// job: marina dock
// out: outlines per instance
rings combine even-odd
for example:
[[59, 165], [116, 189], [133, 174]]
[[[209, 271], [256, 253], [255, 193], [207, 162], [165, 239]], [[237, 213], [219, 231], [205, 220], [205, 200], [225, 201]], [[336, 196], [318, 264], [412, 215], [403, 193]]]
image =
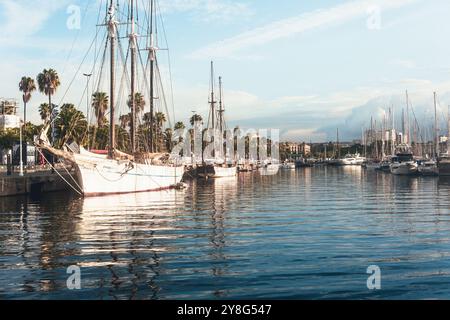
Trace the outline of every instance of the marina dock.
[[71, 180], [70, 174], [61, 168], [62, 170], [58, 169], [58, 173], [47, 167], [42, 167], [29, 170], [21, 177], [18, 172], [13, 172], [9, 175], [4, 168], [0, 169], [0, 197], [34, 194], [69, 190], [70, 188], [64, 180]]

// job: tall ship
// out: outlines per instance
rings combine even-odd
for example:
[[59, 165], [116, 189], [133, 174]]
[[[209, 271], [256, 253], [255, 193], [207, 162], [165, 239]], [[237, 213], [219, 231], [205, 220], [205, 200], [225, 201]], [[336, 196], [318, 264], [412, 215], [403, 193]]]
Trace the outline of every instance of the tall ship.
[[[65, 145], [60, 149], [55, 148], [49, 141], [47, 133], [51, 124], [47, 123], [36, 142], [37, 146], [71, 163], [76, 171], [76, 189], [86, 197], [103, 195], [132, 193], [161, 190], [170, 188], [180, 183], [184, 172], [184, 168], [178, 158], [169, 155], [156, 148], [154, 129], [156, 102], [164, 99], [156, 97], [157, 89], [162, 98], [160, 75], [157, 56], [158, 46], [155, 31], [157, 27], [157, 18], [155, 1], [151, 0], [148, 7], [144, 8], [148, 21], [148, 25], [137, 30], [136, 17], [138, 13], [138, 0], [127, 1], [128, 13], [126, 22], [118, 21], [124, 16], [119, 10], [118, 2], [111, 0], [108, 4], [103, 26], [107, 28], [105, 38], [103, 59], [98, 77], [102, 76], [103, 67], [107, 70], [105, 61], [109, 50], [109, 116], [108, 129], [109, 140], [106, 154], [92, 153], [81, 146]], [[119, 127], [116, 123], [116, 111], [120, 97], [124, 94], [115, 89], [120, 79], [120, 88], [126, 87], [129, 91], [129, 125], [130, 147], [126, 150], [119, 150], [116, 141]], [[141, 110], [142, 102], [137, 101], [139, 87], [147, 96], [150, 107], [146, 117], [150, 118], [146, 137], [138, 139], [137, 134]], [[121, 40], [128, 37], [128, 50], [124, 58]], [[145, 68], [142, 62], [141, 51], [148, 54]], [[138, 66], [142, 67], [140, 74], [142, 78], [138, 83]], [[138, 35], [138, 31], [149, 34], [145, 36]], [[122, 58], [122, 66], [116, 63]], [[119, 76], [118, 70], [123, 71]], [[103, 81], [98, 80], [99, 84]]]
[[237, 164], [235, 159], [231, 158], [231, 153], [229, 148], [234, 148], [234, 146], [226, 146], [225, 141], [225, 134], [227, 129], [227, 125], [225, 119], [225, 111], [223, 95], [223, 89], [222, 78], [219, 76], [219, 105], [217, 110], [217, 104], [215, 92], [214, 62], [211, 62], [211, 88], [209, 105], [210, 103], [210, 113], [209, 113], [207, 129], [213, 132], [215, 131], [219, 132], [218, 141], [213, 140], [217, 137], [212, 137], [213, 141], [211, 141], [214, 147], [211, 158], [205, 158], [203, 157], [202, 162], [197, 171], [199, 176], [205, 178], [215, 178], [236, 177], [238, 172]]

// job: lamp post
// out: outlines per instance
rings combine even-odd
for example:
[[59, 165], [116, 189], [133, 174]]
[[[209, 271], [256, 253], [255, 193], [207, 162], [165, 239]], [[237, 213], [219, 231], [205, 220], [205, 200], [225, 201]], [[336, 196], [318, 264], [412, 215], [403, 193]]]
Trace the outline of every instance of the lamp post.
[[23, 163], [23, 152], [22, 131], [22, 120], [20, 120], [19, 129], [19, 135], [20, 145], [19, 150], [20, 154], [19, 159], [19, 176], [24, 176]]
[[89, 84], [90, 78], [92, 75], [92, 73], [89, 74], [87, 73], [82, 74], [86, 77], [86, 92], [87, 102], [86, 111], [87, 129], [87, 148], [89, 151], [89, 144], [90, 146], [89, 139], [89, 125], [90, 121], [89, 116]]

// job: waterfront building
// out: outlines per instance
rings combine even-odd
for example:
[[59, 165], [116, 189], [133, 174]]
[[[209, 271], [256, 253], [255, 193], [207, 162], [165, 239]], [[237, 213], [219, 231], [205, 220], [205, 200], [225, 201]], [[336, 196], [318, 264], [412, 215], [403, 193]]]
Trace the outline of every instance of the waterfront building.
[[16, 100], [12, 99], [6, 99], [0, 98], [0, 130], [19, 128], [20, 124], [20, 118], [17, 113], [18, 104]]

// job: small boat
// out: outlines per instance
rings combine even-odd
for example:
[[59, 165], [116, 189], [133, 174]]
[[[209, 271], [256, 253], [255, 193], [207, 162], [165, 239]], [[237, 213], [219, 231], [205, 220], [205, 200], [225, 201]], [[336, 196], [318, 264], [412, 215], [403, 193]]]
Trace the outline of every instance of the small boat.
[[363, 157], [362, 157], [358, 154], [353, 155], [349, 154], [343, 158], [338, 160], [338, 165], [344, 166], [351, 165], [361, 165], [367, 160]]
[[264, 164], [259, 168], [259, 172], [262, 176], [266, 176], [275, 175], [278, 173], [280, 166], [279, 164], [271, 163], [266, 163], [268, 164]]
[[419, 164], [418, 167], [418, 171], [421, 175], [426, 176], [435, 176], [439, 175], [439, 170], [436, 161], [432, 160], [427, 160], [429, 161], [424, 161]]
[[381, 162], [373, 160], [372, 160], [364, 162], [361, 166], [368, 170], [379, 170], [381, 165]]
[[296, 164], [293, 162], [286, 162], [281, 165], [281, 169], [286, 170], [295, 170], [296, 168]]

